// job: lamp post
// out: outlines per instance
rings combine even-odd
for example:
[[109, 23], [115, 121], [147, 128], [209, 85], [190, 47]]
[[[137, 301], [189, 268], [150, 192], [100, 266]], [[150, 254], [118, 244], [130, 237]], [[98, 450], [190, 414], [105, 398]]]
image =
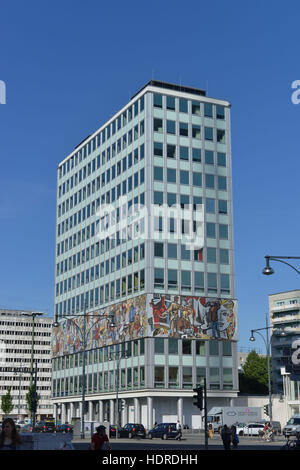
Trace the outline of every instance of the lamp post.
[[[73, 322], [76, 327], [80, 331], [82, 340], [82, 352], [83, 356], [82, 367], [82, 398], [81, 402], [82, 406], [81, 415], [81, 438], [84, 439], [85, 437], [85, 417], [84, 419], [85, 411], [86, 383], [86, 376], [85, 372], [86, 368], [86, 346], [87, 336], [91, 330], [99, 320], [111, 318], [110, 323], [113, 328], [115, 326], [113, 320], [113, 315], [103, 315], [95, 314], [95, 315], [91, 312], [87, 312], [87, 305], [85, 304], [84, 310], [84, 314], [72, 315], [66, 315], [58, 317], [63, 319], [66, 318], [70, 321]], [[97, 320], [90, 326], [88, 330], [86, 329], [87, 317], [88, 315], [97, 317]], [[79, 316], [83, 316], [83, 329], [82, 331], [76, 322], [75, 323], [75, 318], [81, 317]], [[59, 327], [58, 319], [56, 314], [55, 319], [53, 326], [55, 327]], [[72, 316], [74, 318], [68, 318]]]
[[[251, 334], [250, 341], [253, 341], [252, 342], [256, 340], [254, 336], [254, 334], [258, 334], [263, 340], [265, 344], [266, 348], [267, 357], [268, 377], [269, 402], [270, 421], [272, 424], [272, 399], [271, 382], [270, 361], [270, 356], [271, 337], [269, 337], [269, 330], [273, 328], [273, 326], [269, 326], [268, 323], [268, 313], [266, 313], [266, 327], [262, 328], [256, 329], [251, 330]], [[259, 332], [263, 330], [266, 332], [266, 338]], [[283, 330], [281, 333], [282, 336], [286, 334]]]
[[115, 359], [117, 363], [116, 372], [116, 400], [115, 415], [114, 417], [116, 425], [116, 439], [118, 438], [119, 420], [119, 383], [120, 365], [120, 361], [122, 357], [127, 358], [127, 353], [123, 354], [121, 350], [120, 352], [119, 345], [116, 346], [116, 351], [115, 351], [111, 353], [110, 354], [109, 360]]
[[270, 260], [275, 261], [277, 261], [287, 265], [297, 272], [300, 276], [300, 271], [298, 270], [293, 266], [285, 261], [281, 261], [284, 259], [300, 259], [300, 257], [286, 256], [273, 256], [267, 255], [266, 257], [265, 255], [266, 265], [262, 271], [263, 274], [266, 275], [271, 275], [275, 272], [271, 266], [270, 268]]

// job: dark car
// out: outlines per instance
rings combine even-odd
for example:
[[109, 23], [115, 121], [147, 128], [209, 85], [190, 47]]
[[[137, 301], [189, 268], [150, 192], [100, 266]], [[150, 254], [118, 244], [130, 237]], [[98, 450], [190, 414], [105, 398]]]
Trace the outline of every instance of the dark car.
[[73, 426], [69, 424], [59, 424], [61, 425], [57, 425], [55, 428], [56, 433], [72, 433], [73, 431]]
[[55, 431], [55, 423], [51, 422], [41, 421], [39, 422], [37, 422], [34, 428], [34, 432], [41, 432], [50, 433]]
[[161, 423], [157, 425], [154, 428], [149, 431], [148, 436], [151, 439], [156, 437], [159, 438], [165, 439], [174, 438], [177, 436], [178, 432], [176, 429], [176, 423]]
[[120, 428], [119, 433], [120, 437], [129, 438], [138, 437], [145, 438], [146, 436], [146, 432], [144, 426], [141, 424], [127, 423], [124, 427]]

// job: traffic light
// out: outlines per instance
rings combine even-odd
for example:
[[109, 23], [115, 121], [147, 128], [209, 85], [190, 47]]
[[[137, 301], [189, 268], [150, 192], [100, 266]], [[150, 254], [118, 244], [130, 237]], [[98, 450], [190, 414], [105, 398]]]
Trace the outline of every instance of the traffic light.
[[266, 416], [269, 416], [269, 405], [267, 404], [265, 405], [264, 406], [264, 412]]
[[195, 396], [194, 394], [193, 399], [197, 401], [195, 401], [194, 400], [193, 405], [197, 406], [200, 410], [204, 409], [203, 402], [203, 387], [199, 387], [192, 390], [196, 393], [198, 394], [196, 395]]
[[126, 402], [125, 399], [122, 399], [121, 402], [121, 410], [124, 411], [125, 410], [125, 406]]

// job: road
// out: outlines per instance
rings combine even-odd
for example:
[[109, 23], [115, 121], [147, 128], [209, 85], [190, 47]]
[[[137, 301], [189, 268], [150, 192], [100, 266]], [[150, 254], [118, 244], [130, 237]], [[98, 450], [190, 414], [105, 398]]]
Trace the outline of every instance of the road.
[[[172, 451], [182, 451], [190, 450], [195, 451], [204, 450], [204, 436], [194, 435], [185, 435], [181, 441], [156, 439], [151, 440], [147, 439], [127, 439], [123, 438], [117, 440], [113, 438], [110, 440], [113, 450], [123, 451], [134, 450], [159, 451], [165, 450]], [[240, 437], [240, 443], [237, 450], [280, 450], [286, 441], [282, 436], [278, 436], [274, 442], [267, 442], [255, 437]], [[219, 435], [215, 435], [213, 439], [209, 439], [208, 444], [208, 450], [223, 450], [223, 446], [222, 441]], [[90, 442], [87, 438], [85, 441], [73, 439], [73, 445], [76, 450], [87, 450]]]

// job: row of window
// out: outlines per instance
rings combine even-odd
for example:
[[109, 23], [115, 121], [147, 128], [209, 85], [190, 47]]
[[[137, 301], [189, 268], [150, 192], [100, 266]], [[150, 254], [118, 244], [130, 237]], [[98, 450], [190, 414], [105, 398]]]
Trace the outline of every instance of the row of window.
[[[144, 259], [145, 253], [144, 243], [140, 245], [122, 253], [122, 255], [117, 255], [88, 269], [74, 275], [56, 284], [56, 296], [61, 295], [72, 290], [99, 279], [105, 276], [115, 272], [127, 266], [130, 266]], [[88, 248], [73, 256], [73, 262], [71, 256], [71, 264], [66, 266], [62, 265], [61, 269], [67, 268], [67, 270], [75, 269], [76, 265], [78, 266], [90, 260], [90, 248]], [[61, 273], [57, 270], [57, 276]]]
[[[89, 155], [113, 136], [114, 136], [116, 132], [127, 126], [127, 124], [131, 122], [131, 120], [144, 110], [144, 97], [141, 97], [141, 99], [136, 101], [134, 104], [129, 107], [111, 123], [107, 125], [105, 129], [98, 133], [94, 138], [89, 141], [79, 150], [75, 153], [59, 168], [59, 179], [66, 174], [76, 166]], [[133, 132], [137, 132], [136, 128]]]
[[[194, 276], [194, 292], [204, 291], [205, 273], [196, 271], [193, 273], [189, 270], [167, 269], [167, 278], [165, 281], [165, 270], [162, 268], [154, 268], [154, 289], [166, 289], [166, 285], [168, 290], [178, 290], [180, 285], [180, 290], [191, 291], [192, 289], [192, 275]], [[217, 273], [206, 273], [206, 280], [208, 292], [212, 293], [216, 293], [218, 289], [217, 282]], [[228, 274], [224, 274], [220, 273], [220, 288], [222, 293], [230, 293], [230, 278]]]
[[[182, 98], [177, 98], [170, 96], [166, 96], [159, 94], [153, 94], [153, 104], [154, 108], [164, 109], [171, 111], [177, 111], [180, 113], [190, 113], [197, 116], [203, 115], [205, 117], [211, 118], [216, 117], [216, 119], [225, 120], [225, 108], [220, 105], [214, 105], [210, 103], [202, 103], [198, 101], [192, 101]], [[203, 106], [202, 112], [200, 111]]]
[[[136, 148], [134, 152], [129, 154], [121, 160], [115, 164], [109, 169], [96, 179], [93, 180], [91, 184], [86, 187], [86, 191], [83, 187], [82, 192], [87, 191], [87, 197], [97, 189], [98, 190], [106, 184], [107, 184], [116, 177], [124, 173], [139, 161], [144, 159], [144, 143], [140, 147]], [[60, 198], [92, 174], [92, 173], [100, 168], [101, 156], [100, 154], [94, 158], [92, 162], [82, 168], [58, 187], [58, 197]], [[102, 165], [105, 160], [105, 152], [102, 153]], [[76, 205], [77, 196], [74, 195], [74, 205]], [[78, 193], [78, 203], [81, 199], [81, 194]], [[107, 148], [106, 153], [108, 155], [108, 150]], [[100, 180], [102, 185], [100, 187]]]
[[84, 307], [93, 308], [104, 304], [141, 291], [145, 289], [145, 273], [143, 269], [134, 273], [111, 282], [91, 290], [83, 294], [78, 295], [62, 302], [56, 303], [56, 315], [69, 315], [74, 313], [78, 313], [84, 310]]
[[[164, 168], [162, 167], [154, 167], [154, 181], [164, 181], [164, 176], [168, 184], [169, 183], [179, 183], [184, 185], [188, 185], [192, 184], [193, 186], [202, 187], [202, 173], [198, 172], [190, 172], [186, 170], [179, 170], [177, 176], [177, 170], [175, 169], [167, 168], [166, 174], [164, 175]], [[205, 174], [205, 185], [206, 189], [217, 189], [223, 191], [227, 191], [227, 178], [224, 176], [217, 176], [213, 174]]]
[[189, 131], [189, 125], [186, 123], [178, 122], [171, 120], [166, 120], [166, 122], [158, 118], [154, 118], [153, 123], [153, 128], [154, 132], [163, 134], [165, 130], [167, 134], [172, 135], [177, 135], [185, 137], [189, 137], [190, 136], [194, 139], [202, 140], [202, 133], [204, 136], [204, 140], [209, 141], [213, 141], [215, 140], [219, 143], [225, 144], [227, 142], [225, 141], [226, 131], [223, 129], [215, 129], [212, 127], [208, 127], [204, 126], [201, 132], [201, 126], [199, 125], [192, 124]]
[[[154, 191], [153, 196], [153, 203], [157, 205], [163, 205], [165, 202], [169, 207], [176, 206], [178, 202], [183, 210], [186, 206], [190, 205], [190, 195], [179, 195], [176, 193], [167, 193], [166, 195], [161, 191]], [[205, 203], [206, 211], [210, 213], [215, 213], [216, 209], [216, 200], [213, 198], [205, 198]], [[227, 200], [217, 199], [218, 211], [219, 214], [227, 214]], [[201, 196], [195, 196], [192, 198], [193, 206], [193, 210], [197, 211], [197, 205], [201, 205], [203, 200]]]
[[[178, 146], [174, 144], [167, 144], [165, 145], [161, 142], [153, 141], [153, 155], [158, 157], [162, 157], [167, 156], [167, 158], [174, 159], [179, 158], [180, 160], [189, 161], [190, 158], [192, 158], [192, 161], [197, 163], [201, 162], [201, 149], [195, 148], [191, 148], [184, 146]], [[209, 154], [207, 150], [207, 160], [212, 162], [208, 164], [213, 164], [213, 151]], [[225, 163], [224, 158], [223, 159], [223, 163]], [[226, 166], [224, 164], [219, 166]], [[222, 158], [219, 159], [222, 161]]]
[[[200, 254], [198, 250], [191, 250], [187, 248], [185, 244], [180, 244], [180, 255], [178, 252], [178, 245], [174, 243], [167, 243], [166, 245], [162, 242], [154, 242], [154, 256], [159, 258], [163, 258], [168, 260], [171, 259], [191, 260], [191, 255], [194, 255], [194, 261], [203, 261], [203, 249]], [[212, 247], [207, 247], [205, 251], [206, 251], [206, 259], [207, 263], [217, 263], [217, 254], [220, 264], [229, 264], [229, 249], [219, 249]]]

